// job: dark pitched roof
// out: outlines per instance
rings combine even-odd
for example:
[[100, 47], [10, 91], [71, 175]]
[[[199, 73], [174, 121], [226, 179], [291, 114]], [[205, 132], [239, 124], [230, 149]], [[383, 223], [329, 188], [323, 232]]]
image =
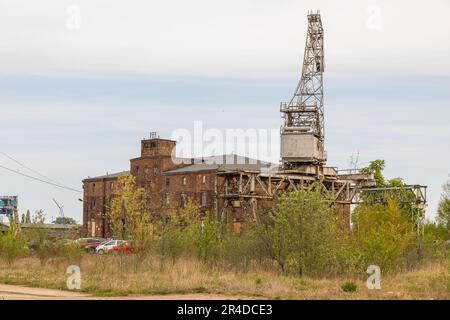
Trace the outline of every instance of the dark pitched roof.
[[189, 173], [207, 171], [231, 171], [240, 170], [259, 171], [263, 168], [268, 168], [274, 166], [274, 164], [254, 159], [233, 154], [228, 155], [214, 156], [202, 158], [196, 158], [192, 160], [189, 160], [190, 165], [185, 163], [186, 165], [173, 169], [165, 171], [163, 174], [167, 175], [185, 173]]
[[121, 172], [115, 173], [99, 176], [93, 177], [89, 177], [83, 180], [83, 181], [98, 180], [110, 178], [117, 178], [124, 175], [126, 176], [130, 175], [130, 171], [123, 171]]

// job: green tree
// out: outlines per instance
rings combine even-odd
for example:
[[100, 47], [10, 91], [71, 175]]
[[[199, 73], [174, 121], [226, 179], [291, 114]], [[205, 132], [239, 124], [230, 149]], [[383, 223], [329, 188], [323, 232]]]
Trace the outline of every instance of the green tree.
[[374, 174], [374, 178], [377, 183], [378, 186], [385, 186], [385, 179], [382, 172], [385, 168], [385, 160], [383, 160], [377, 159], [379, 160], [374, 160], [370, 162], [369, 166], [361, 169], [361, 173], [370, 174]]
[[437, 216], [437, 220], [439, 224], [445, 226], [450, 234], [450, 178], [443, 187], [443, 191], [438, 207]]
[[34, 247], [32, 247], [35, 251], [40, 261], [41, 265], [43, 265], [51, 258], [55, 257], [58, 253], [55, 246], [54, 242], [49, 240], [50, 233], [49, 229], [45, 227], [45, 216], [43, 210], [37, 210], [33, 216], [31, 221], [31, 225], [28, 231], [27, 235], [30, 239]]
[[176, 212], [171, 212], [173, 213], [163, 220], [164, 226], [161, 234], [160, 253], [162, 254], [161, 259], [164, 259], [165, 254], [170, 255], [173, 264], [175, 261], [183, 252], [188, 252], [194, 241], [193, 236], [199, 223], [199, 215], [200, 209], [199, 205], [189, 200], [186, 207], [182, 208]]
[[361, 169], [361, 173], [374, 174], [374, 178], [377, 184], [377, 188], [373, 189], [365, 189], [361, 194], [362, 203], [373, 205], [382, 204], [387, 205], [389, 199], [394, 199], [398, 206], [402, 209], [402, 213], [410, 219], [417, 225], [417, 223], [424, 215], [424, 210], [416, 208], [415, 205], [416, 196], [412, 190], [405, 187], [405, 183], [403, 179], [398, 177], [387, 180], [383, 175], [383, 171], [385, 167], [385, 160], [373, 160], [368, 167]]
[[300, 191], [291, 192], [282, 194], [273, 210], [272, 219], [273, 228], [267, 229], [272, 242], [273, 257], [279, 264], [284, 271], [298, 274], [299, 276], [308, 275], [317, 275], [322, 273], [330, 264], [334, 257], [334, 244], [337, 231], [337, 212], [333, 202], [328, 199], [324, 198], [320, 190], [314, 191], [298, 190]]
[[[106, 217], [113, 232], [114, 237], [124, 240], [128, 240], [130, 245], [134, 248], [133, 262], [134, 272], [138, 271], [139, 266], [143, 263], [145, 256], [153, 249], [157, 232], [157, 227], [154, 222], [153, 209], [149, 201], [147, 193], [145, 189], [137, 185], [135, 176], [124, 176], [119, 177], [117, 183], [116, 192], [112, 197], [106, 211]], [[123, 259], [122, 254], [120, 257], [120, 267], [122, 273]]]
[[55, 219], [55, 223], [58, 224], [65, 224], [72, 225], [76, 224], [76, 220], [70, 217], [58, 217]]
[[13, 221], [5, 234], [0, 233], [0, 258], [6, 261], [11, 266], [17, 259], [26, 255], [28, 251], [26, 247], [26, 240], [22, 233], [20, 233], [17, 225]]
[[219, 248], [221, 240], [221, 227], [220, 222], [210, 217], [207, 213], [202, 220], [198, 223], [192, 224], [191, 234], [191, 238], [199, 256], [205, 264], [213, 257], [216, 257], [219, 253]]
[[117, 192], [112, 199], [106, 214], [115, 236], [121, 239], [133, 241], [133, 245], [137, 248], [142, 249], [148, 246], [154, 231], [154, 226], [152, 223], [151, 211], [148, 205], [147, 193], [144, 188], [141, 188], [136, 185], [136, 178], [133, 176], [122, 176], [118, 178], [117, 187]]
[[353, 246], [351, 252], [352, 257], [349, 259], [360, 265], [355, 268], [362, 271], [368, 266], [372, 264], [378, 265], [383, 271], [396, 270], [401, 264], [403, 255], [414, 238], [414, 227], [404, 209], [400, 208], [394, 198], [389, 198], [387, 205], [381, 204], [362, 204], [355, 209], [352, 216], [353, 228]]

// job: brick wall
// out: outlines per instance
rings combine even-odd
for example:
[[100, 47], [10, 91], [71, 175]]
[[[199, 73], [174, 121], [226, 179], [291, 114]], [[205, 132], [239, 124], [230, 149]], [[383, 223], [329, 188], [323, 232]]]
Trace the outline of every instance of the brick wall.
[[87, 179], [83, 180], [83, 233], [87, 236], [107, 237], [109, 231], [105, 217], [107, 207], [111, 198], [115, 191], [117, 183], [117, 176], [111, 176], [113, 177], [108, 177], [96, 179]]
[[183, 206], [188, 199], [200, 205], [202, 212], [208, 211], [213, 212], [215, 208], [214, 198], [215, 187], [216, 171], [204, 171], [202, 172], [168, 174], [164, 176], [163, 194], [164, 204], [169, 210], [174, 210]]

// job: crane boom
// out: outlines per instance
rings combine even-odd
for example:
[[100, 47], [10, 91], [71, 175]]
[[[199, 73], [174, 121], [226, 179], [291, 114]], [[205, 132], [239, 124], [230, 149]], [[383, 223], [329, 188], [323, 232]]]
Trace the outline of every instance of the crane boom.
[[306, 164], [323, 165], [326, 160], [326, 155], [324, 149], [324, 115], [323, 92], [324, 52], [324, 33], [320, 13], [308, 13], [308, 25], [302, 70], [301, 77], [294, 94], [289, 103], [281, 103], [280, 111], [282, 112], [284, 120], [284, 125], [281, 131], [281, 154], [284, 167], [295, 167]]
[[62, 217], [64, 217], [64, 213], [63, 206], [58, 203], [54, 197], [53, 199], [52, 199], [55, 204], [56, 204], [59, 209], [59, 215]]

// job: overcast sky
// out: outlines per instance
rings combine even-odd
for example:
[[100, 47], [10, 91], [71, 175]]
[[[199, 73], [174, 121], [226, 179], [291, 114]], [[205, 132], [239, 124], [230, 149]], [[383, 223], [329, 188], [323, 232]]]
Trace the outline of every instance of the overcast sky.
[[[170, 138], [174, 131], [181, 128], [192, 130], [195, 121], [202, 121], [205, 128], [278, 129], [281, 123], [279, 103], [290, 99], [298, 81], [305, 42], [307, 10], [320, 9], [325, 30], [325, 78], [326, 145], [329, 166], [349, 167], [349, 157], [359, 151], [361, 166], [374, 159], [386, 159], [386, 177], [403, 177], [408, 183], [428, 185], [428, 217], [434, 216], [443, 184], [450, 173], [450, 53], [449, 0], [411, 1], [385, 1], [203, 0], [132, 0], [42, 0], [38, 1], [0, 0], [0, 72], [1, 150], [26, 165], [66, 185], [80, 190], [82, 178], [129, 169], [129, 159], [139, 155], [141, 138], [156, 130], [161, 137]], [[20, 211], [44, 209], [49, 220], [59, 214], [52, 197], [64, 205], [66, 214], [81, 222], [82, 212], [81, 194], [52, 187], [0, 169], [0, 194], [19, 195]], [[0, 165], [33, 174], [6, 157], [0, 154]], [[272, 140], [273, 148], [277, 149], [280, 142]], [[279, 161], [277, 153], [268, 160]]]

